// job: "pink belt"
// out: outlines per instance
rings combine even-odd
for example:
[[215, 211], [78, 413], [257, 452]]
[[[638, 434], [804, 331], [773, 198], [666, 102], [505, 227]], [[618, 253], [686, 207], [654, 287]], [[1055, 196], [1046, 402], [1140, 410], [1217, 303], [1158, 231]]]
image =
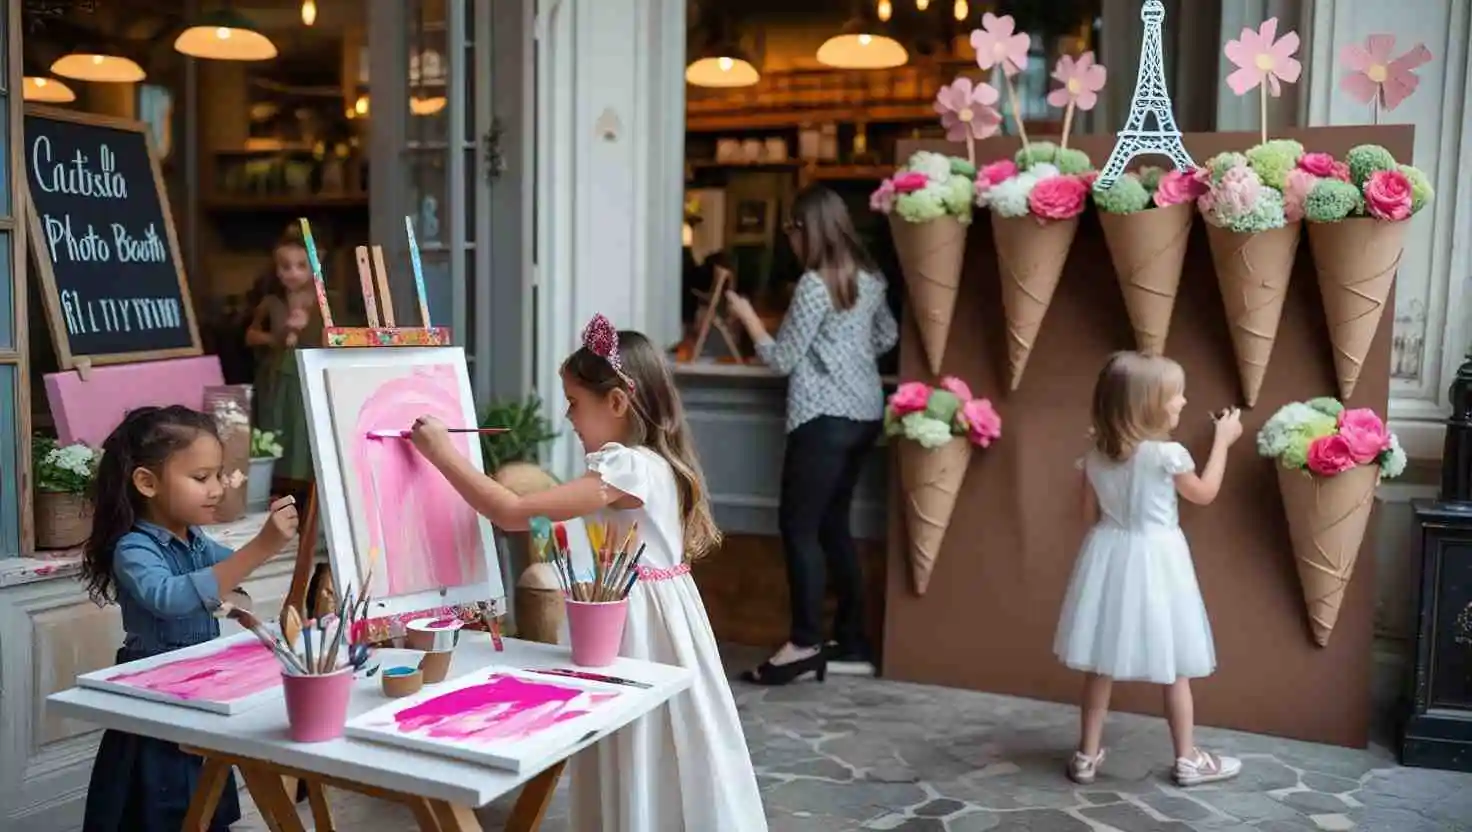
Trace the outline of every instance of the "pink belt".
[[641, 565], [636, 568], [641, 582], [670, 580], [691, 573], [691, 567], [689, 563], [682, 563], [674, 567], [667, 569]]

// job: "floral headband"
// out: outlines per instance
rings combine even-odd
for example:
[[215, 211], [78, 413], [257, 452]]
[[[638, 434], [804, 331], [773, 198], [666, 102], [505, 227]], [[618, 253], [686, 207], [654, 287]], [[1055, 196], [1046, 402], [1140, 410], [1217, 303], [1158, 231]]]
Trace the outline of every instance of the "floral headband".
[[582, 336], [583, 347], [605, 360], [624, 383], [630, 391], [634, 390], [634, 382], [623, 370], [619, 347], [618, 332], [607, 318], [600, 313], [594, 315], [585, 326]]

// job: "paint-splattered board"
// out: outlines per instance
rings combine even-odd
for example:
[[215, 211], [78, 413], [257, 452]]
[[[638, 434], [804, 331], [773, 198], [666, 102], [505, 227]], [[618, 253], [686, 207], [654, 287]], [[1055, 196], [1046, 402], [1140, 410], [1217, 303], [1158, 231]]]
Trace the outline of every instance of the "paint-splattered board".
[[[332, 570], [340, 593], [360, 586], [372, 561], [372, 619], [505, 597], [502, 575], [490, 522], [477, 516], [406, 440], [366, 440], [367, 430], [409, 428], [417, 417], [431, 413], [455, 428], [477, 425], [463, 349], [450, 348], [304, 349], [296, 351], [317, 478], [316, 486]], [[483, 470], [482, 449], [475, 437], [456, 437], [459, 449], [477, 470]]]
[[227, 715], [234, 715], [281, 697], [281, 667], [275, 656], [250, 633], [237, 633], [183, 649], [95, 671], [78, 677], [78, 686]]
[[346, 732], [348, 736], [493, 767], [520, 774], [558, 757], [588, 734], [602, 730], [618, 718], [626, 698], [641, 692], [629, 687], [530, 673], [506, 667], [489, 667], [424, 690], [414, 696], [394, 701], [348, 721]]

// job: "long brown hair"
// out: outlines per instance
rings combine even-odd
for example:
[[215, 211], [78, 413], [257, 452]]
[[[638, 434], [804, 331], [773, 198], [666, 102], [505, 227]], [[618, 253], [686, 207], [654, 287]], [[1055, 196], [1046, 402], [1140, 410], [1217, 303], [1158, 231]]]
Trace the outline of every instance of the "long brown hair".
[[1148, 356], [1134, 351], [1121, 351], [1112, 355], [1099, 374], [1094, 391], [1092, 405], [1092, 437], [1097, 452], [1116, 462], [1128, 459], [1141, 441], [1167, 438], [1170, 430], [1168, 403], [1184, 390], [1184, 371], [1176, 361], [1158, 356]]
[[857, 300], [857, 278], [860, 271], [879, 273], [858, 235], [846, 205], [837, 193], [820, 185], [809, 185], [794, 197], [790, 210], [789, 232], [798, 238], [794, 248], [805, 269], [819, 275], [827, 287], [834, 306], [842, 311], [851, 308]]
[[561, 372], [581, 387], [603, 397], [620, 388], [630, 393], [634, 417], [630, 421], [634, 433], [627, 440], [628, 445], [648, 447], [668, 462], [674, 473], [679, 497], [686, 559], [700, 558], [720, 544], [722, 535], [714, 521], [703, 474], [678, 392], [667, 363], [659, 351], [643, 334], [633, 331], [619, 331], [618, 336], [619, 369], [585, 345], [567, 358]]

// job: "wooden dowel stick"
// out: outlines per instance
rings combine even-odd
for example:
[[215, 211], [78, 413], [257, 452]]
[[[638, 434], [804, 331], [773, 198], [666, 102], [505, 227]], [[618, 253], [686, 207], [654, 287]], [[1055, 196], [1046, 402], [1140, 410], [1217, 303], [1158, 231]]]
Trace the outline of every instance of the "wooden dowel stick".
[[388, 275], [385, 263], [382, 246], [375, 245], [371, 248], [377, 279], [384, 325], [390, 328], [396, 327], [393, 303], [388, 281]]
[[362, 293], [369, 326], [375, 328], [380, 326], [372, 270], [368, 248], [364, 246], [356, 246], [355, 253]]

